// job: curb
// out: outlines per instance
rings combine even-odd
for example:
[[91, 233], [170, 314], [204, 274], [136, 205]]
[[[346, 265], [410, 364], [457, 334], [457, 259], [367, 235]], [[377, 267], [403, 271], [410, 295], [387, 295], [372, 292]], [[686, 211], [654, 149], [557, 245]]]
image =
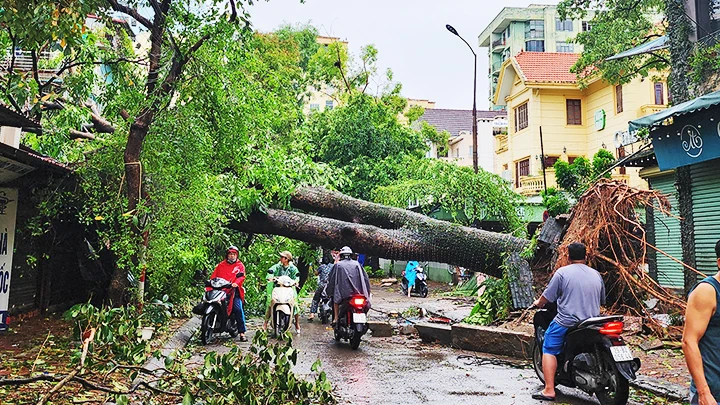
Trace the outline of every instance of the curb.
[[[521, 359], [529, 359], [532, 336], [522, 333], [495, 328], [464, 324], [455, 324], [451, 326], [425, 323], [418, 323], [416, 327], [423, 341], [436, 341], [443, 345], [478, 352], [500, 355], [504, 355]], [[688, 401], [689, 388], [684, 386], [637, 374], [636, 380], [630, 382], [631, 386], [671, 400], [684, 402]]]
[[[143, 364], [143, 367], [149, 370], [154, 371], [165, 367], [164, 360], [165, 358], [175, 351], [186, 346], [194, 334], [199, 328], [201, 320], [198, 316], [193, 316], [174, 332], [172, 336], [166, 342], [161, 350], [161, 358], [151, 357]], [[134, 384], [144, 376], [140, 374], [133, 383]]]

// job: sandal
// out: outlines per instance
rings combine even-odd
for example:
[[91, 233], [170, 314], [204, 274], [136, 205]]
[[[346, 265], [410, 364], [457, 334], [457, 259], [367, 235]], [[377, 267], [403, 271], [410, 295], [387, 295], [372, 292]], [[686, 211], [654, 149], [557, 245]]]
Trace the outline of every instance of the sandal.
[[532, 394], [532, 398], [537, 400], [550, 401], [555, 401], [555, 397], [545, 396], [547, 395], [542, 394], [542, 392], [538, 392], [540, 393]]
[[239, 340], [242, 342], [247, 342], [248, 340], [246, 336], [244, 335], [240, 335]]

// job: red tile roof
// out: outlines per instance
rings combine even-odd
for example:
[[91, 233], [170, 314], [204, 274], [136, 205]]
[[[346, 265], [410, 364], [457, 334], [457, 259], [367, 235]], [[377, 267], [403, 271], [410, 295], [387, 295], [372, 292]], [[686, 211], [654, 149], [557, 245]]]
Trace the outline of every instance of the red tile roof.
[[570, 69], [578, 59], [580, 55], [572, 53], [536, 52], [520, 52], [514, 58], [514, 60], [521, 71], [520, 73], [523, 77], [525, 81], [532, 82], [571, 83], [577, 83], [577, 78], [575, 73], [571, 73]]

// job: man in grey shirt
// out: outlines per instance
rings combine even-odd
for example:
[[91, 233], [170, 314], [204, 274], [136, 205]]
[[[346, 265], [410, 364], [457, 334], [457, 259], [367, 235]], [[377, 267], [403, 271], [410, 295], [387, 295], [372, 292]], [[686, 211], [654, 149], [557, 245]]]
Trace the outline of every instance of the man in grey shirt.
[[545, 379], [545, 387], [543, 391], [532, 395], [533, 399], [548, 400], [555, 400], [555, 375], [557, 368], [557, 355], [561, 353], [564, 345], [565, 337], [568, 329], [589, 318], [600, 316], [600, 305], [605, 303], [605, 287], [601, 275], [594, 269], [585, 264], [586, 254], [585, 244], [575, 242], [569, 245], [568, 250], [570, 264], [557, 270], [540, 298], [533, 303], [534, 307], [542, 308], [547, 302], [557, 302], [557, 314], [549, 326], [544, 336], [542, 366]]
[[333, 300], [334, 313], [335, 319], [339, 318], [339, 306], [346, 303], [354, 294], [362, 294], [368, 301], [369, 306], [370, 292], [370, 285], [368, 275], [358, 261], [352, 259], [352, 251], [349, 246], [344, 246], [340, 251], [340, 260], [333, 267], [330, 273], [326, 292]]

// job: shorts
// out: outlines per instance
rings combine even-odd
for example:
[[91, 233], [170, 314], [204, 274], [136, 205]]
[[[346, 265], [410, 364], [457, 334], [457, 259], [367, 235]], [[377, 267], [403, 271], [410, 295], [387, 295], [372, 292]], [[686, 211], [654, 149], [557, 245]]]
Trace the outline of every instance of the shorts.
[[543, 354], [559, 355], [562, 351], [568, 329], [562, 326], [553, 320], [548, 327], [547, 331], [545, 332], [543, 344]]

